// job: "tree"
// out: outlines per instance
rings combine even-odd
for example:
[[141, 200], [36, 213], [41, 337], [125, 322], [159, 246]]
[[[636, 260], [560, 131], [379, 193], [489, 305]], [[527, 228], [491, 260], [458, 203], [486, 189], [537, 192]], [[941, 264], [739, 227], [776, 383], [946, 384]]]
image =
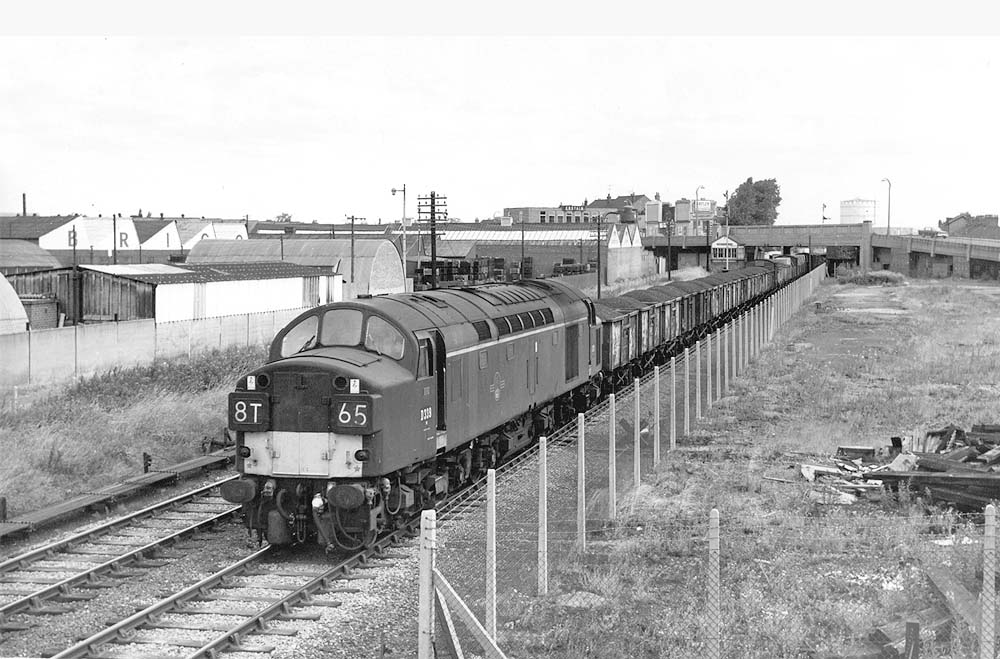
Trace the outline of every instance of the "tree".
[[780, 188], [775, 179], [760, 180], [755, 182], [752, 178], [748, 178], [744, 183], [740, 184], [732, 195], [728, 197], [727, 208], [730, 225], [773, 225], [778, 215], [777, 208], [781, 201]]
[[283, 212], [276, 216], [274, 220], [275, 222], [284, 223], [288, 223], [292, 222], [292, 215]]

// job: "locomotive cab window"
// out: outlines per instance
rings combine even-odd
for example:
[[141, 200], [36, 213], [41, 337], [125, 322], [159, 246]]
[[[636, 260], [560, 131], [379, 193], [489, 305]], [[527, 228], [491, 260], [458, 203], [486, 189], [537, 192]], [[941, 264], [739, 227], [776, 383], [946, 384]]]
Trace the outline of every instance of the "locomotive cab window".
[[430, 376], [434, 374], [434, 366], [430, 339], [420, 339], [419, 344], [419, 352], [417, 377], [422, 378]]
[[397, 360], [403, 358], [404, 348], [404, 340], [402, 335], [394, 326], [378, 316], [369, 316], [367, 324], [364, 347], [367, 349]]
[[309, 349], [315, 347], [317, 334], [318, 320], [318, 316], [309, 316], [296, 325], [287, 332], [282, 340], [281, 353], [281, 357], [288, 357], [295, 354]]
[[324, 314], [322, 331], [320, 342], [327, 346], [357, 346], [361, 341], [362, 312], [355, 309], [345, 309], [341, 308], [328, 311]]

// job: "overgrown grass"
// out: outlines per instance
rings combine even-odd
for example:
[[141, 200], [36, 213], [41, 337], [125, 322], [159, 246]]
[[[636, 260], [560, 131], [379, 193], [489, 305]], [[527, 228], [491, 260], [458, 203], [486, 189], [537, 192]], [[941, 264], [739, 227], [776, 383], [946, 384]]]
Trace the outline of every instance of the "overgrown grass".
[[[840, 445], [887, 446], [891, 435], [916, 436], [947, 424], [1000, 423], [1000, 288], [951, 282], [876, 289], [877, 297], [853, 285], [825, 285], [817, 294], [821, 309], [807, 305], [705, 418], [665, 459], [634, 496], [619, 497], [629, 516], [619, 523], [620, 535], [600, 549], [608, 561], [570, 555], [556, 570], [549, 597], [509, 603], [516, 619], [501, 632], [501, 647], [518, 657], [704, 657], [707, 637], [705, 568], [709, 509], [721, 512], [723, 657], [802, 657], [824, 652], [843, 653], [861, 642], [875, 627], [939, 601], [923, 575], [923, 564], [944, 565], [975, 593], [981, 573], [981, 529], [976, 518], [961, 517], [911, 492], [845, 507], [825, 505], [811, 499], [812, 486], [801, 478], [798, 465], [832, 455]], [[961, 623], [940, 638], [924, 637], [922, 657], [974, 656], [979, 646]], [[574, 609], [571, 596], [594, 592], [604, 599]], [[940, 538], [952, 538], [951, 544], [934, 544]], [[764, 475], [793, 482], [765, 481]]]
[[882, 285], [883, 286], [896, 286], [906, 284], [906, 277], [902, 274], [897, 272], [884, 270], [873, 270], [865, 273], [852, 269], [837, 268], [836, 279], [839, 284], [852, 284], [862, 286]]
[[225, 427], [226, 398], [237, 377], [260, 364], [266, 356], [262, 347], [213, 350], [197, 357], [108, 372], [57, 390], [36, 392], [31, 403], [0, 416], [0, 450], [7, 457], [0, 466], [1, 495], [7, 497], [9, 514], [15, 515], [49, 505], [67, 497], [141, 473], [143, 452], [151, 454], [156, 469], [200, 454], [205, 440], [220, 439]]

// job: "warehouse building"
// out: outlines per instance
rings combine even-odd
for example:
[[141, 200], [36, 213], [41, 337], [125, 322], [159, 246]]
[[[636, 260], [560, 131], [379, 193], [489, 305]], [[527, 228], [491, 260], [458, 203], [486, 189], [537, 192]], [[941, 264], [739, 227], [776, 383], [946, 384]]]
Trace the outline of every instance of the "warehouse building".
[[386, 238], [357, 240], [343, 239], [317, 238], [284, 238], [271, 240], [204, 240], [197, 244], [188, 255], [186, 263], [196, 265], [235, 263], [276, 262], [329, 268], [343, 276], [345, 300], [360, 295], [377, 295], [406, 292], [406, 286], [399, 251], [392, 241]]

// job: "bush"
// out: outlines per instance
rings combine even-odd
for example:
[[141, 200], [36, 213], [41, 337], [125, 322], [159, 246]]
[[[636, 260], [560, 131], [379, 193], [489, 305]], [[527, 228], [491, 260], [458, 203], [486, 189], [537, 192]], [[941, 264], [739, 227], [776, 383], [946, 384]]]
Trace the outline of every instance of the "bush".
[[893, 271], [883, 270], [875, 270], [864, 273], [852, 268], [847, 268], [843, 266], [839, 266], [836, 271], [836, 277], [839, 284], [853, 284], [863, 286], [881, 285], [882, 286], [897, 286], [906, 284], [906, 277], [899, 273]]

